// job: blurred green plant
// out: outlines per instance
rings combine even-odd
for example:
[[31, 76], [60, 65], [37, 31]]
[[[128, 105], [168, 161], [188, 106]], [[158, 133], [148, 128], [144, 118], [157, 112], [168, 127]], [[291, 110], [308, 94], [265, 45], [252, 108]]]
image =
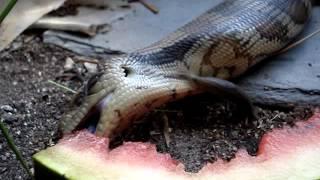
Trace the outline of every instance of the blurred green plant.
[[6, 6], [2, 9], [0, 9], [0, 25], [6, 16], [7, 16], [14, 6], [16, 4], [17, 0], [9, 0], [8, 2], [4, 4]]
[[[24, 160], [22, 155], [15, 144], [13, 139], [9, 133], [8, 129], [2, 121], [1, 117], [0, 120], [0, 129], [6, 140], [9, 146], [9, 147], [14, 153], [21, 164], [27, 172], [29, 176], [33, 179], [35, 179], [34, 178], [25, 160]], [[0, 24], [2, 23], [5, 18], [16, 4], [17, 0], [9, 0], [8, 2], [4, 3], [4, 8], [2, 9], [0, 9]]]
[[22, 154], [21, 153], [16, 146], [13, 139], [9, 133], [9, 132], [7, 128], [4, 124], [2, 119], [0, 117], [0, 129], [6, 140], [10, 148], [14, 153], [21, 164], [27, 172], [29, 176], [33, 179], [34, 179], [31, 171], [30, 171], [26, 162], [23, 158]]

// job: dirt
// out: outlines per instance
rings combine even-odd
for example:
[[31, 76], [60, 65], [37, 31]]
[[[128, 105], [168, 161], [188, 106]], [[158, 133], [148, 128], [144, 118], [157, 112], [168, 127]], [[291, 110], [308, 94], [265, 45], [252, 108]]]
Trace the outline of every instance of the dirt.
[[220, 99], [208, 94], [195, 97], [190, 97], [178, 102], [174, 102], [152, 112], [140, 122], [135, 123], [133, 127], [114, 140], [112, 147], [118, 146], [125, 141], [141, 141], [155, 143], [159, 152], [168, 153], [185, 165], [185, 170], [189, 172], [198, 172], [206, 163], [215, 161], [219, 158], [228, 161], [235, 157], [235, 153], [241, 148], [246, 149], [250, 155], [256, 155], [258, 145], [263, 134], [268, 131], [274, 128], [282, 128], [284, 125], [293, 126], [297, 120], [306, 119], [312, 114], [311, 109], [307, 108], [280, 109], [278, 108], [274, 109], [257, 107], [258, 119], [249, 121], [247, 118], [238, 119], [239, 116], [235, 113], [238, 108], [236, 104]]
[[[266, 107], [262, 108], [257, 107], [259, 119], [252, 121], [238, 118], [236, 113], [237, 105], [217, 98], [210, 95], [203, 95], [196, 97], [188, 98], [183, 100], [155, 110], [138, 122], [134, 123], [132, 127], [113, 141], [112, 147], [116, 147], [124, 141], [142, 141], [156, 143], [159, 152], [167, 152], [185, 164], [187, 171], [196, 172], [207, 162], [212, 162], [219, 158], [226, 160], [232, 159], [239, 148], [246, 148], [250, 154], [254, 155], [257, 149], [257, 145], [262, 135], [269, 130], [287, 125], [293, 125], [297, 119], [304, 119], [311, 115], [311, 110], [307, 108], [283, 109]], [[47, 82], [52, 80], [72, 89], [80, 88], [81, 79], [86, 79], [88, 75], [80, 64], [76, 69], [76, 76], [72, 72], [64, 73], [64, 65], [66, 58], [76, 59], [76, 54], [51, 45], [44, 44], [38, 35], [21, 35], [8, 49], [0, 53], [0, 112], [1, 120], [8, 128], [17, 146], [21, 151], [29, 166], [32, 167], [31, 156], [36, 152], [55, 144], [58, 138], [58, 124], [65, 108], [70, 101], [73, 94]], [[8, 147], [4, 138], [0, 135], [0, 179], [28, 179], [27, 175]]]
[[[48, 83], [47, 80], [56, 80], [63, 70], [63, 66], [66, 57], [72, 57], [72, 54], [59, 48], [49, 45], [43, 44], [39, 37], [31, 35], [26, 35], [21, 37], [11, 45], [9, 49], [0, 54], [0, 113], [1, 119], [8, 128], [22, 154], [27, 159], [29, 167], [32, 167], [31, 155], [48, 146], [53, 145], [56, 140], [59, 120], [64, 109], [62, 108], [69, 99], [71, 94], [59, 88]], [[13, 154], [9, 149], [5, 140], [1, 134], [0, 139], [0, 179], [27, 179], [27, 175]], [[65, 81], [66, 86], [75, 87], [76, 81], [71, 82]]]

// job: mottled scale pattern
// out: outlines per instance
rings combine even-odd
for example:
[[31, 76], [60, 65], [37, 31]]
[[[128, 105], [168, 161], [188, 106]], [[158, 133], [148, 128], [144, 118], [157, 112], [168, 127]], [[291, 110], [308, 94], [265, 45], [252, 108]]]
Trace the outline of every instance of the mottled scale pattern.
[[133, 121], [154, 108], [171, 101], [193, 94], [202, 92], [201, 88], [191, 80], [174, 78], [176, 74], [187, 73], [202, 76], [211, 76], [226, 79], [230, 79], [238, 76], [260, 61], [278, 52], [292, 41], [300, 33], [307, 22], [311, 13], [311, 2], [307, 0], [225, 0], [225, 1], [156, 43], [132, 53], [111, 59], [105, 65], [103, 74], [94, 86], [90, 88], [90, 93], [78, 106], [74, 106], [64, 117], [61, 124], [62, 132], [69, 132], [90, 116], [93, 109], [101, 108], [96, 134], [106, 136], [110, 136], [126, 127]]
[[[256, 63], [287, 45], [302, 29], [309, 16], [311, 10], [311, 6], [310, 2], [301, 0], [226, 0], [225, 2], [210, 10], [206, 13], [162, 40], [133, 54], [132, 56], [145, 62], [155, 64], [176, 61], [182, 61], [188, 70], [195, 74], [206, 76], [215, 76], [227, 79], [237, 76], [244, 72], [250, 67]], [[296, 11], [299, 12], [297, 17]]]

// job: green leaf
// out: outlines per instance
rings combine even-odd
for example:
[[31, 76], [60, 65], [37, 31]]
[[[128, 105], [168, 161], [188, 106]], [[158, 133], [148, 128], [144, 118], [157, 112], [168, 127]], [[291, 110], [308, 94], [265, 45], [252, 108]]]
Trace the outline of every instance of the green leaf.
[[9, 2], [5, 2], [4, 5], [5, 5], [3, 9], [1, 9], [0, 14], [0, 25], [6, 16], [7, 16], [14, 6], [16, 4], [17, 0], [9, 0]]

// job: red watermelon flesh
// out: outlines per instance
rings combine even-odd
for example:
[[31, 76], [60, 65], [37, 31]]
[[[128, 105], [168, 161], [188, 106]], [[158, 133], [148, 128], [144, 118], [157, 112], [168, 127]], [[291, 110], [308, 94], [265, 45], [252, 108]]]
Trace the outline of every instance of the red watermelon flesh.
[[[95, 179], [184, 179], [194, 179], [198, 180], [207, 179], [243, 179], [247, 180], [252, 179], [320, 179], [320, 112], [316, 112], [309, 120], [299, 122], [293, 127], [285, 127], [281, 129], [276, 129], [264, 135], [259, 146], [258, 156], [251, 156], [244, 150], [239, 151], [234, 159], [229, 162], [219, 160], [213, 163], [208, 163], [199, 173], [188, 173], [184, 171], [183, 165], [171, 158], [170, 155], [158, 153], [154, 145], [148, 143], [130, 142], [125, 143], [121, 146], [112, 150], [107, 149], [109, 142], [107, 138], [98, 137], [86, 131], [81, 131], [65, 137], [56, 145], [40, 152], [33, 156], [36, 167], [36, 174], [50, 173], [54, 173], [66, 179], [86, 180]], [[41, 168], [37, 168], [40, 164]]]

